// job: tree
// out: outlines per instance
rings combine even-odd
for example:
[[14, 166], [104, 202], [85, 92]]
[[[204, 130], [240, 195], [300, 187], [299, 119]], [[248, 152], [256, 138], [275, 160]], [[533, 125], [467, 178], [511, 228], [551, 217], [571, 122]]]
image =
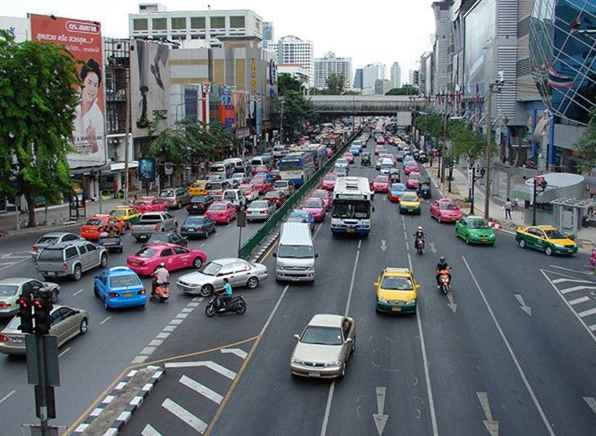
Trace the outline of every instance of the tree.
[[590, 172], [596, 165], [596, 109], [593, 109], [591, 113], [591, 118], [584, 133], [577, 144], [578, 155], [581, 160], [580, 169], [583, 172]]
[[293, 77], [290, 74], [282, 73], [279, 74], [277, 83], [278, 87], [278, 92], [279, 96], [285, 96], [286, 92], [291, 91], [301, 93], [303, 90], [303, 83]]
[[426, 114], [420, 115], [416, 117], [416, 126], [424, 135], [429, 137], [434, 138], [437, 143], [442, 134], [443, 130], [443, 124], [442, 117], [437, 114], [434, 113], [430, 114]]
[[332, 73], [328, 75], [326, 83], [327, 87], [324, 93], [328, 95], [343, 95], [345, 86], [345, 77], [341, 74]]
[[[301, 92], [287, 91], [283, 99], [277, 99], [274, 101], [273, 116], [273, 123], [280, 128], [283, 122], [283, 135], [282, 142], [287, 139], [292, 140], [302, 133], [306, 122], [313, 123], [316, 119], [317, 115], [314, 110], [311, 100], [305, 97]], [[281, 118], [282, 108], [283, 103], [283, 120]]]
[[419, 92], [417, 88], [411, 85], [405, 85], [400, 88], [393, 88], [386, 93], [385, 95], [397, 95], [395, 96], [404, 95], [418, 95]]
[[[71, 183], [67, 155], [72, 149], [71, 143], [74, 114], [78, 101], [76, 60], [62, 47], [52, 44], [45, 44], [29, 41], [17, 43], [12, 35], [0, 30], [0, 109], [2, 116], [0, 127], [0, 191], [16, 196], [23, 194], [27, 202], [29, 213], [28, 227], [35, 227], [35, 197], [42, 196], [51, 201], [59, 201], [62, 194], [70, 190]], [[16, 176], [16, 183], [10, 183], [8, 175], [12, 173]]]
[[474, 160], [480, 157], [484, 151], [485, 147], [485, 138], [478, 132], [473, 130], [464, 122], [460, 120], [450, 120], [448, 126], [448, 137], [453, 145], [453, 156], [457, 158], [462, 155], [467, 157], [470, 160]]

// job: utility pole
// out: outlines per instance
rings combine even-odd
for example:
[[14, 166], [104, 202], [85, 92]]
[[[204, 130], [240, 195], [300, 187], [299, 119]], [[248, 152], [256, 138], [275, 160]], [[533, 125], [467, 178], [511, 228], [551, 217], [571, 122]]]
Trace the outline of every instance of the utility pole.
[[129, 192], [129, 147], [132, 136], [131, 129], [131, 104], [132, 106], [131, 97], [131, 53], [133, 50], [133, 40], [129, 40], [128, 67], [125, 71], [126, 81], [126, 124], [125, 128], [126, 132], [125, 141], [124, 164], [124, 198], [125, 202], [128, 202]]
[[476, 168], [474, 164], [473, 163], [470, 170], [471, 172], [471, 182], [469, 191], [470, 207], [470, 215], [474, 215], [474, 204], [475, 190]]
[[282, 144], [284, 143], [283, 136], [283, 125], [284, 107], [284, 100], [285, 99], [281, 98], [281, 105], [280, 124], [280, 144], [284, 145]]
[[489, 218], [490, 196], [490, 171], [491, 161], [490, 163], [491, 155], [491, 138], [492, 128], [491, 124], [492, 112], [492, 101], [493, 85], [492, 82], [489, 86], [487, 98], [486, 127], [486, 141], [485, 154], [486, 170], [485, 174], [486, 178], [485, 183], [485, 204], [484, 217], [487, 221]]
[[448, 114], [447, 109], [448, 111], [447, 104], [447, 94], [443, 93], [444, 102], [443, 125], [443, 144], [441, 156], [441, 183], [444, 183], [445, 179], [445, 159], [444, 157], [447, 152], [447, 126]]

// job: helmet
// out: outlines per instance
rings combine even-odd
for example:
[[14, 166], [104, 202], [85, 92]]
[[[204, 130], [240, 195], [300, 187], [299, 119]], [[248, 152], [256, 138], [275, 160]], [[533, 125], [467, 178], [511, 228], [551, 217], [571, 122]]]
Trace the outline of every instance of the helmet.
[[162, 262], [162, 264], [161, 262], [159, 266], [161, 267], [165, 267], [165, 263]]
[[441, 262], [439, 263], [445, 263], [446, 261], [445, 257], [443, 256], [441, 256], [439, 261]]
[[423, 229], [423, 228], [420, 224], [417, 229], [420, 231], [424, 230]]

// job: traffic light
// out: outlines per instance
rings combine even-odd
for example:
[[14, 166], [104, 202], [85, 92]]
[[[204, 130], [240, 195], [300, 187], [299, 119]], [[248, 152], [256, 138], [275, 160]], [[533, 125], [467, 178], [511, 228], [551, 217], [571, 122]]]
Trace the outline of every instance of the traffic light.
[[35, 326], [35, 335], [45, 335], [49, 333], [50, 329], [50, 313], [53, 307], [50, 293], [46, 291], [38, 291], [36, 297], [33, 301]]
[[19, 308], [18, 315], [20, 319], [21, 323], [18, 329], [25, 333], [33, 333], [32, 301], [31, 291], [25, 290], [22, 294], [18, 301]]

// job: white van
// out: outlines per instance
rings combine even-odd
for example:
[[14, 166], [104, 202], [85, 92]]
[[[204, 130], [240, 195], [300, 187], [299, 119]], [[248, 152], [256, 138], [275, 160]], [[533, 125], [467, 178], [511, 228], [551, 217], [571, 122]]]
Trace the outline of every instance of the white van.
[[309, 224], [296, 222], [289, 222], [282, 224], [280, 238], [278, 245], [277, 250], [274, 254], [276, 258], [276, 280], [281, 281], [305, 281], [312, 282], [315, 278], [315, 260], [318, 255], [315, 251]]

